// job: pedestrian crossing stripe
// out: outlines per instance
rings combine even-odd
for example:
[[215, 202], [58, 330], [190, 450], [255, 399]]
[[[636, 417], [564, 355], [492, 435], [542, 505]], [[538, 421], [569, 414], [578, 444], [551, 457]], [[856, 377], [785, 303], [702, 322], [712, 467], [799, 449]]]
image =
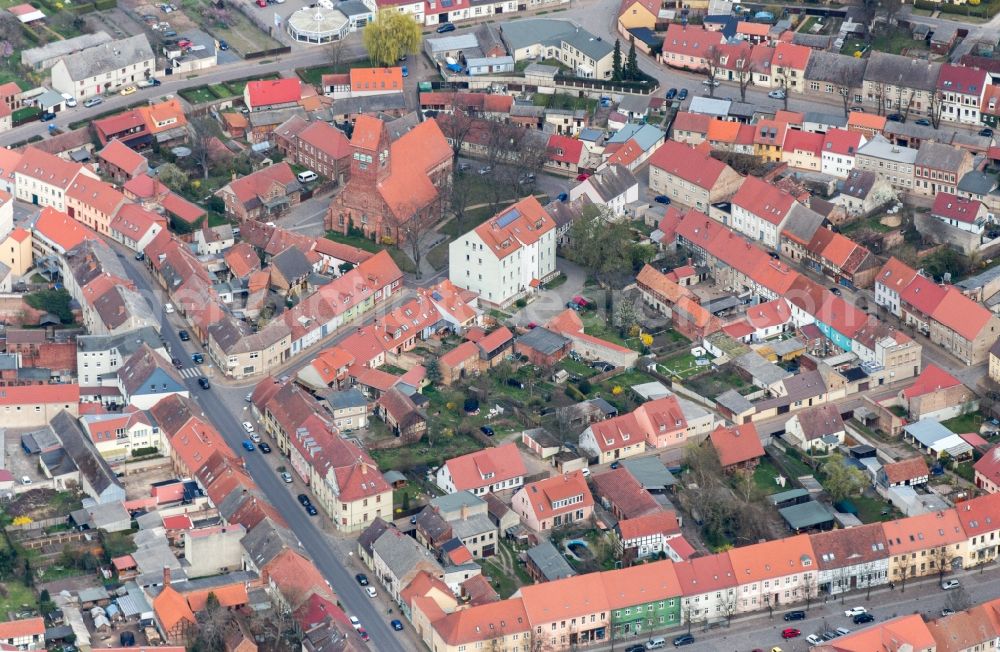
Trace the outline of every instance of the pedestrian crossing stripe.
[[193, 379], [201, 377], [202, 375], [199, 369], [195, 368], [187, 368], [180, 370], [181, 377]]

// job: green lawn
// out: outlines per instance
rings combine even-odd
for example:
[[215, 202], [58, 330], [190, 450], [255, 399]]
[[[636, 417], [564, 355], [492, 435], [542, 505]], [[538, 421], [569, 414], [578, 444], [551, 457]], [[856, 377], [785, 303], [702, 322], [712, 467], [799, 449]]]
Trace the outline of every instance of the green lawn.
[[815, 471], [804, 462], [793, 454], [787, 454], [783, 456], [782, 462], [785, 467], [789, 469], [789, 472], [793, 478], [802, 476], [813, 475]]
[[367, 59], [360, 59], [352, 61], [343, 62], [339, 65], [326, 64], [303, 68], [299, 68], [295, 70], [296, 74], [306, 83], [320, 88], [322, 76], [326, 74], [343, 73], [349, 72], [352, 68], [361, 68], [370, 67], [370, 61]]
[[37, 609], [37, 600], [33, 591], [22, 583], [17, 581], [0, 582], [0, 586], [4, 587], [6, 593], [0, 591], [0, 614], [6, 620], [8, 612], [16, 612], [22, 610], [24, 604], [29, 606], [27, 608]]
[[762, 495], [770, 495], [788, 489], [787, 482], [785, 488], [780, 487], [773, 479], [777, 476], [782, 475], [782, 472], [767, 458], [763, 458], [754, 471], [754, 483]]
[[377, 450], [370, 451], [372, 457], [381, 469], [407, 470], [419, 466], [437, 467], [450, 458], [473, 452], [482, 448], [476, 441], [469, 437], [456, 434], [437, 442], [432, 447], [422, 441], [417, 444], [401, 448]]
[[211, 92], [219, 99], [226, 99], [233, 96], [234, 94], [231, 89], [224, 84], [213, 84], [208, 87]]
[[327, 231], [326, 238], [336, 242], [346, 244], [374, 253], [376, 253], [383, 248], [370, 239], [355, 235], [345, 235], [336, 231]]
[[551, 290], [559, 287], [565, 283], [568, 280], [566, 275], [564, 273], [560, 272], [557, 276], [548, 282], [543, 286], [545, 290]]
[[503, 600], [509, 597], [519, 588], [519, 584], [499, 567], [491, 561], [484, 559], [481, 563], [483, 571], [483, 575], [489, 579], [491, 584]]
[[193, 104], [199, 104], [213, 101], [219, 98], [206, 86], [202, 86], [189, 89], [185, 89], [178, 92], [180, 95], [189, 102]]
[[681, 379], [701, 373], [706, 368], [697, 365], [695, 356], [691, 354], [689, 350], [683, 350], [679, 353], [674, 355], [659, 363], [662, 370], [668, 375], [681, 377]]
[[957, 434], [972, 433], [979, 433], [983, 420], [981, 415], [977, 412], [971, 412], [940, 423]]
[[927, 51], [928, 49], [924, 41], [920, 40], [915, 40], [907, 33], [896, 31], [894, 33], [888, 34], [882, 34], [875, 37], [872, 42], [872, 49], [878, 51], [886, 52], [894, 54], [900, 54], [905, 50], [914, 50]]
[[536, 93], [533, 98], [533, 103], [537, 106], [541, 106], [552, 109], [561, 109], [568, 110], [585, 109], [591, 114], [597, 106], [598, 100], [586, 97], [578, 97], [561, 93], [553, 94], [548, 94]]
[[628, 346], [625, 339], [619, 334], [618, 330], [609, 324], [601, 313], [591, 310], [580, 312], [581, 319], [584, 325], [584, 332], [589, 335], [603, 339], [621, 346]]
[[441, 270], [446, 268], [448, 264], [449, 248], [450, 240], [437, 245], [425, 254], [424, 257], [435, 270]]
[[566, 357], [557, 364], [556, 366], [568, 372], [569, 374], [578, 376], [585, 378], [595, 375], [596, 371], [583, 362]]
[[[858, 517], [862, 522], [867, 523], [879, 522], [885, 520], [890, 520], [899, 516], [895, 509], [888, 503], [877, 498], [866, 495], [851, 497], [849, 500], [858, 508]], [[882, 511], [886, 509], [890, 510], [888, 514], [883, 516]]]
[[389, 247], [387, 250], [389, 254], [397, 265], [403, 272], [410, 273], [415, 273], [417, 270], [417, 266], [407, 253], [396, 247]]

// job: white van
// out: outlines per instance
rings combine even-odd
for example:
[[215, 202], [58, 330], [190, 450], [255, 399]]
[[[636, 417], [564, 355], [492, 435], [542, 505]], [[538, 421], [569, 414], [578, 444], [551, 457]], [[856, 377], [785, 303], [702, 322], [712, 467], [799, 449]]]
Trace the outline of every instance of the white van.
[[315, 172], [309, 170], [297, 173], [297, 180], [301, 183], [306, 183], [314, 181], [319, 177]]
[[645, 646], [647, 650], [660, 649], [666, 647], [666, 640], [661, 637], [656, 637], [650, 639]]
[[174, 308], [171, 303], [166, 303], [164, 307], [164, 309], [167, 314], [171, 314], [174, 313]]

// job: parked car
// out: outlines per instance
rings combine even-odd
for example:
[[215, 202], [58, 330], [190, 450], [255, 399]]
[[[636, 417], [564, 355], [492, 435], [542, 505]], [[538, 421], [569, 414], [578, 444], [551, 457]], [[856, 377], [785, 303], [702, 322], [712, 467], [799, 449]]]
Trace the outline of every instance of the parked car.
[[201, 364], [204, 363], [204, 357], [202, 353], [195, 352], [197, 353], [192, 353], [192, 361], [197, 364]]
[[[673, 641], [673, 645], [676, 647], [690, 645], [695, 642], [695, 638], [690, 634], [684, 634], [674, 638]], [[649, 643], [646, 648], [653, 649], [649, 647]]]
[[138, 91], [135, 86], [131, 85], [127, 86], [120, 91], [120, 95], [125, 96], [133, 94]]
[[360, 586], [369, 586], [369, 581], [366, 575], [362, 573], [360, 573], [355, 576], [356, 580]]
[[922, 118], [915, 120], [915, 124], [922, 126], [932, 126], [931, 122], [927, 119], [925, 118]]
[[438, 27], [436, 30], [437, 33], [444, 33], [448, 32], [455, 31], [456, 27], [452, 22], [446, 22]]
[[677, 95], [678, 92], [676, 88], [671, 88], [666, 92], [665, 97], [665, 99], [670, 100], [674, 99]]
[[261, 442], [258, 446], [260, 450], [263, 454], [269, 454], [273, 451], [270, 445], [265, 442]]
[[404, 627], [401, 621], [397, 619], [393, 619], [390, 624], [394, 631], [403, 631]]
[[365, 590], [365, 593], [369, 596], [367, 597], [373, 598], [377, 597], [377, 592], [375, 588], [371, 586], [367, 586]]
[[641, 644], [637, 645], [633, 645], [626, 648], [624, 652], [645, 652], [645, 646]]
[[798, 637], [801, 635], [801, 631], [796, 628], [787, 628], [782, 631], [781, 635], [783, 639], [789, 639]]
[[248, 421], [244, 421], [243, 423], [242, 421], [242, 427], [246, 433], [253, 433], [255, 429], [252, 423]]
[[368, 642], [370, 639], [370, 637], [366, 630], [362, 628], [361, 627], [358, 631], [359, 636], [363, 642]]
[[226, 40], [220, 39], [218, 43], [218, 49], [221, 51], [226, 51], [229, 49], [229, 45]]
[[984, 128], [979, 131], [979, 135], [985, 137], [992, 137], [994, 133], [992, 129], [990, 128]]
[[310, 504], [305, 507], [306, 511], [309, 516], [316, 516], [318, 515], [318, 511], [314, 505]]
[[564, 192], [562, 192], [557, 195], [557, 200], [561, 202], [565, 202], [568, 201], [568, 193]]
[[291, 474], [287, 472], [282, 472], [280, 475], [281, 479], [287, 484], [291, 484], [293, 482], [293, 478]]
[[254, 443], [248, 440], [243, 440], [242, 443], [242, 447], [247, 451], [253, 451], [255, 448]]
[[941, 610], [941, 616], [944, 617], [956, 614], [954, 610], [946, 607]]
[[857, 615], [853, 617], [852, 622], [857, 625], [858, 624], [869, 623], [875, 620], [874, 616], [870, 613], [863, 613]]
[[867, 609], [862, 606], [857, 606], [859, 607], [854, 607], [845, 611], [845, 617], [852, 617], [861, 614], [867, 613]]
[[580, 173], [576, 178], [577, 181], [584, 181], [589, 178], [590, 175], [585, 173]]
[[189, 48], [192, 44], [192, 40], [185, 38], [181, 38], [177, 43], [178, 47], [185, 49]]
[[244, 400], [247, 402], [251, 402], [252, 400], [252, 392], [253, 391], [249, 392], [245, 395]]
[[893, 122], [904, 122], [904, 116], [898, 113], [894, 113], [887, 116], [887, 120]]
[[171, 362], [173, 366], [177, 369], [182, 369], [183, 367], [183, 363], [177, 358], [172, 358]]
[[946, 590], [954, 589], [960, 587], [960, 582], [956, 579], [950, 579], [948, 580], [944, 580], [941, 584], [941, 589]]
[[665, 205], [669, 205], [671, 203], [671, 199], [665, 195], [658, 195], [654, 197], [654, 202]]
[[841, 296], [842, 294], [841, 290], [837, 287], [833, 287], [829, 288], [830, 292], [837, 296]]
[[717, 87], [721, 84], [718, 80], [712, 79], [713, 80], [705, 79], [707, 80], [703, 80], [702, 84], [706, 86]]
[[850, 633], [851, 630], [845, 627], [839, 627], [835, 629], [836, 633], [841, 636], [844, 636]]
[[52, 112], [47, 111], [42, 113], [40, 117], [40, 121], [45, 122], [53, 120], [56, 118], [56, 114]]
[[612, 470], [616, 470], [616, 469], [620, 468], [621, 465], [619, 461], [615, 461], [611, 463], [609, 468]]
[[774, 99], [785, 99], [785, 91], [778, 89], [777, 90], [773, 90], [768, 93], [768, 97]]
[[99, 97], [92, 97], [84, 102], [84, 107], [90, 108], [91, 107], [96, 106], [102, 103], [103, 99]]
[[677, 99], [682, 101], [688, 97], [688, 90], [685, 88], [683, 88], [678, 92]]
[[357, 617], [353, 616], [349, 617], [350, 622], [354, 629], [360, 631], [362, 628], [361, 624]]
[[489, 437], [493, 437], [495, 434], [495, 432], [491, 427], [487, 426], [481, 426], [480, 431], [485, 435]]
[[822, 638], [814, 634], [811, 634], [806, 637], [806, 641], [813, 646], [822, 644], [824, 642]]
[[186, 342], [190, 340], [190, 336], [188, 332], [185, 330], [181, 330], [178, 332], [178, 336], [181, 341]]
[[306, 506], [312, 503], [310, 499], [307, 494], [298, 494], [297, 497], [298, 503], [299, 501], [302, 506]]
[[75, 97], [67, 93], [61, 93], [67, 107], [70, 108], [77, 106], [77, 101]]
[[260, 442], [261, 444], [261, 436], [256, 433], [250, 433], [249, 435], [249, 439], [255, 443], [259, 444]]
[[200, 387], [204, 390], [210, 390], [210, 384], [209, 380], [205, 377], [200, 377], [197, 381]]
[[492, 171], [492, 167], [488, 165], [482, 167], [478, 170], [478, 174], [482, 175], [486, 175], [490, 173]]
[[805, 611], [799, 610], [788, 612], [783, 615], [783, 619], [786, 621], [804, 620], [807, 617]]

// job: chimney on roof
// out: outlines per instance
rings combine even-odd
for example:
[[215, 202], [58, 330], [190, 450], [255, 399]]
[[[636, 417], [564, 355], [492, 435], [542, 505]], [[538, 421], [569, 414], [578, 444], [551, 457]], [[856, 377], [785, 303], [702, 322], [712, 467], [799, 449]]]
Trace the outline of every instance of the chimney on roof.
[[464, 504], [461, 507], [461, 518], [463, 521], [467, 520], [468, 514], [468, 505]]
[[169, 566], [163, 566], [163, 584], [164, 588], [170, 587], [171, 577], [171, 571]]

